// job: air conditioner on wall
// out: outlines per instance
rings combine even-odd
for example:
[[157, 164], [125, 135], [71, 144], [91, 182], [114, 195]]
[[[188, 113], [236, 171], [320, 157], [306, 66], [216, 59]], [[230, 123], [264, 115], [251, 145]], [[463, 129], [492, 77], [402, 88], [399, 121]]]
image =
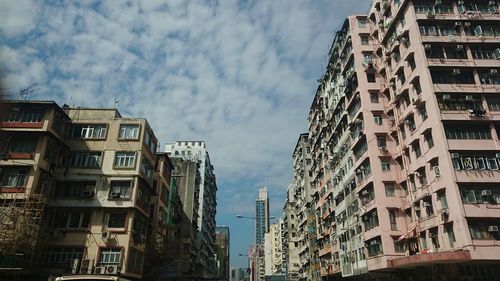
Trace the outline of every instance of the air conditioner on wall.
[[496, 225], [492, 225], [488, 227], [488, 231], [491, 232], [498, 232], [499, 230], [498, 226]]
[[481, 196], [491, 196], [492, 194], [491, 190], [482, 190], [481, 192]]

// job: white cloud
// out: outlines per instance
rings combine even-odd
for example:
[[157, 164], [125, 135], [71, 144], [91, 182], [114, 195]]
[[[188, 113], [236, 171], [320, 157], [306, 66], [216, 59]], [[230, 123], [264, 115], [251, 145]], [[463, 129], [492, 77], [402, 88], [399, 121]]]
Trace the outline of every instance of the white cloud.
[[[8, 88], [19, 89], [37, 82], [40, 87], [37, 98], [54, 99], [60, 103], [90, 106], [112, 106], [113, 97], [125, 97], [119, 107], [123, 114], [148, 118], [161, 142], [169, 142], [181, 139], [205, 139], [216, 171], [219, 187], [219, 215], [253, 211], [253, 204], [259, 186], [269, 186], [273, 207], [277, 212], [282, 206], [286, 187], [291, 178], [291, 153], [299, 134], [306, 130], [307, 112], [316, 87], [315, 80], [322, 74], [325, 55], [336, 30], [346, 15], [367, 10], [369, 0], [358, 1], [355, 8], [341, 0], [307, 1], [168, 1], [98, 1], [45, 3], [24, 1], [2, 1], [0, 5], [0, 59]], [[238, 209], [233, 208], [234, 202], [238, 202]]]
[[0, 32], [5, 34], [8, 36], [17, 35], [15, 36], [23, 35], [31, 31], [35, 27], [38, 16], [37, 12], [38, 8], [38, 1], [24, 0], [18, 0], [16, 1], [0, 1]]

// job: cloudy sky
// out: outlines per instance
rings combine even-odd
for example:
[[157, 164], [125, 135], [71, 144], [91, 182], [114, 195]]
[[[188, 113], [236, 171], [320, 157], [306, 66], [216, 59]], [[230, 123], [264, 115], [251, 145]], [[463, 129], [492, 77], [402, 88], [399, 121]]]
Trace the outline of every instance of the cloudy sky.
[[218, 197], [217, 223], [231, 227], [232, 266], [246, 266], [246, 258], [237, 256], [244, 252], [253, 239], [253, 221], [234, 219], [237, 214], [252, 216], [259, 186], [267, 185], [270, 191], [272, 216], [280, 216], [287, 184], [292, 180], [291, 154], [299, 134], [307, 130], [307, 112], [324, 67], [327, 53], [336, 30], [347, 15], [367, 12], [369, 0], [308, 0], [174, 1], [97, 1], [17, 0], [0, 2], [0, 67], [8, 93], [15, 97], [20, 89], [36, 84], [29, 98], [51, 100], [76, 106], [99, 107], [113, 107], [116, 99], [122, 115], [147, 118], [162, 143], [180, 140], [205, 140], [216, 171], [219, 190]]

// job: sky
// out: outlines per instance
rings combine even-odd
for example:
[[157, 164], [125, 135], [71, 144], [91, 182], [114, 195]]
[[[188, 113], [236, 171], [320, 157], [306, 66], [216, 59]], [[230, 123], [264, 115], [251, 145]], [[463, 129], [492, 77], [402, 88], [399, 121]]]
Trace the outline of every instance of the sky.
[[367, 12], [370, 0], [291, 0], [189, 1], [179, 0], [157, 1], [99, 1], [18, 0], [0, 2], [0, 70], [7, 93], [13, 98], [21, 98], [18, 94], [21, 89], [33, 86], [28, 99], [54, 100], [59, 104], [90, 107], [117, 107], [124, 116], [147, 118], [161, 144], [181, 140], [205, 140], [217, 178], [217, 224], [231, 227], [231, 266], [245, 267], [247, 249], [254, 239], [254, 220], [237, 219], [236, 215], [253, 216], [259, 187], [268, 186], [272, 216], [281, 217], [287, 186], [292, 180], [292, 153], [300, 133], [307, 132], [307, 114], [317, 87], [317, 80], [324, 72], [328, 51], [335, 33], [347, 15]]

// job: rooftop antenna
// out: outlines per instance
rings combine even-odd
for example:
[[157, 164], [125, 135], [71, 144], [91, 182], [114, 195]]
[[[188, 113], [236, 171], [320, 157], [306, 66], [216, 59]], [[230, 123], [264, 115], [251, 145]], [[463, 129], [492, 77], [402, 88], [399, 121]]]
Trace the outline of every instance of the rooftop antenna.
[[32, 88], [37, 84], [35, 83], [28, 87], [20, 90], [19, 94], [23, 100], [26, 100], [28, 95], [33, 93], [34, 92], [39, 90], [39, 88]]
[[114, 105], [114, 108], [117, 108], [120, 103], [120, 102], [124, 102], [125, 100], [125, 98], [121, 97], [122, 98], [115, 97], [113, 101]]

